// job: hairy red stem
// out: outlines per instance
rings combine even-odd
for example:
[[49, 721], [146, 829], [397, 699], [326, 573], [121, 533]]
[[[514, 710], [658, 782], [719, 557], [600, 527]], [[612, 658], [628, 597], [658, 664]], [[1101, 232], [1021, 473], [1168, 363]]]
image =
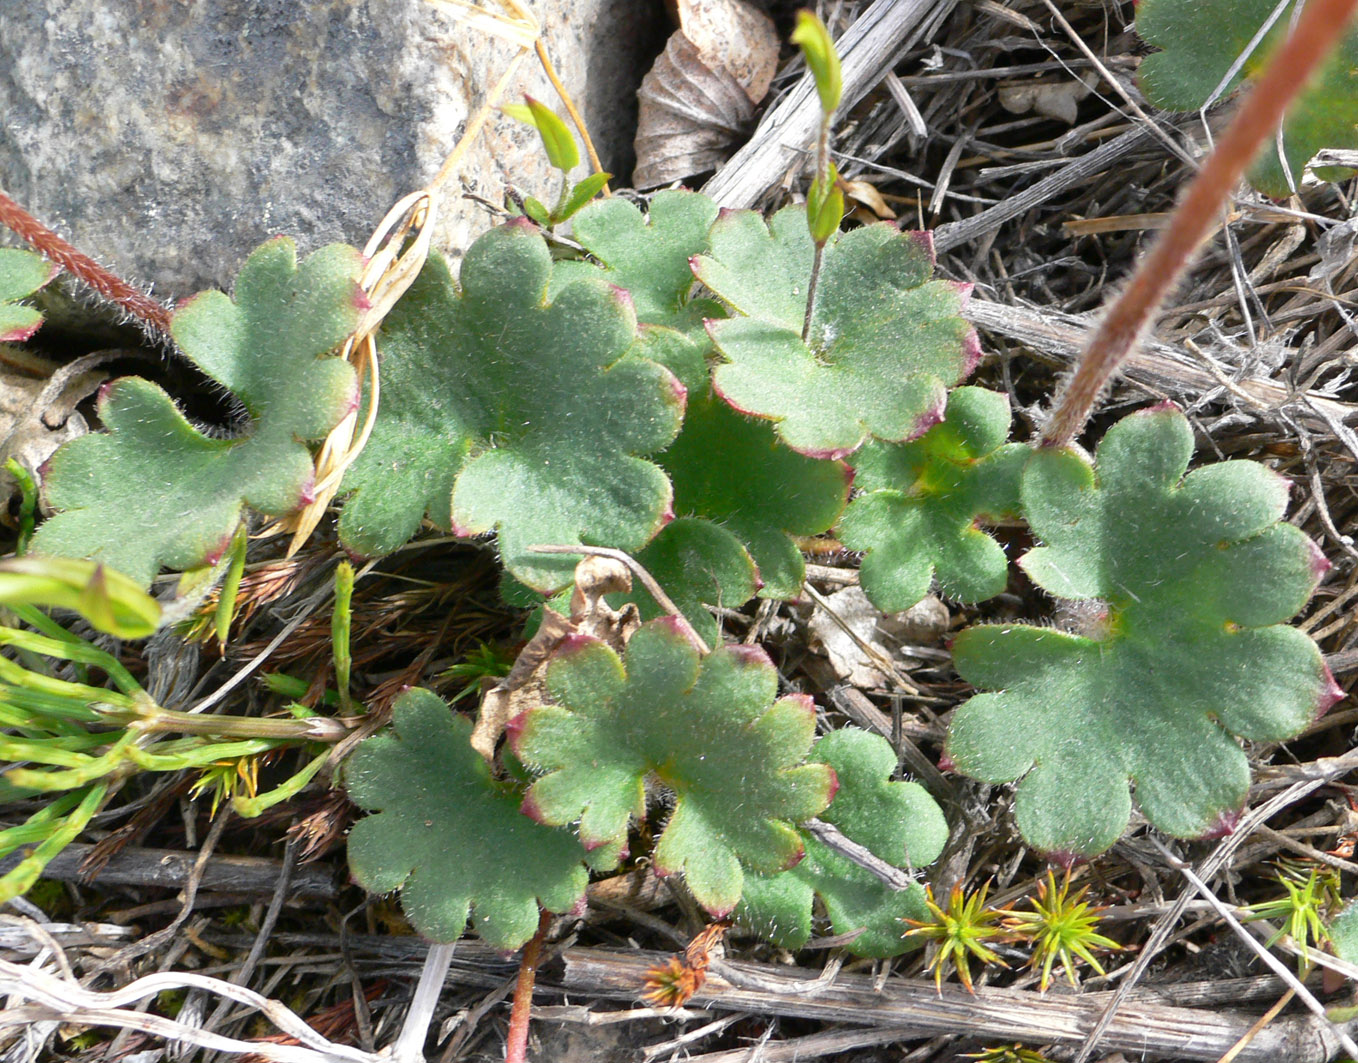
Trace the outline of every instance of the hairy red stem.
[[506, 1063], [526, 1063], [526, 1054], [532, 998], [536, 975], [543, 944], [552, 920], [552, 915], [544, 910], [541, 914], [537, 932], [525, 946], [519, 969], [513, 1000], [508, 1033], [505, 1059]]
[[1152, 318], [1191, 261], [1232, 190], [1265, 141], [1273, 136], [1286, 110], [1341, 37], [1358, 4], [1358, 0], [1309, 0], [1289, 37], [1270, 59], [1266, 71], [1242, 102], [1236, 115], [1192, 183], [1166, 228], [1091, 337], [1075, 371], [1057, 401], [1041, 439], [1042, 446], [1067, 446], [1082, 430], [1099, 396], [1123, 360], [1133, 351]]
[[0, 223], [12, 230], [36, 250], [112, 302], [120, 306], [148, 328], [163, 337], [169, 336], [170, 312], [164, 305], [118, 277], [45, 226], [4, 193], [0, 191]]

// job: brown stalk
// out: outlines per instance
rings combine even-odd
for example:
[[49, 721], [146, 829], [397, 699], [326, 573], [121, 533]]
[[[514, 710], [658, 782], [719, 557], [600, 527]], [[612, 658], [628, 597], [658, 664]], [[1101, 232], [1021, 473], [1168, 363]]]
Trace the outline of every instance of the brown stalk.
[[0, 224], [5, 225], [52, 262], [62, 267], [105, 298], [121, 307], [159, 338], [169, 338], [170, 310], [161, 303], [120, 278], [72, 245], [36, 219], [6, 194], [0, 191]]
[[1235, 186], [1264, 143], [1272, 138], [1288, 106], [1301, 92], [1311, 75], [1338, 42], [1357, 5], [1358, 0], [1309, 0], [1285, 43], [1274, 53], [1265, 72], [1245, 98], [1227, 130], [1192, 183], [1168, 225], [1093, 333], [1074, 373], [1058, 397], [1040, 443], [1046, 447], [1068, 446], [1081, 432], [1097, 400], [1123, 360], [1134, 351], [1154, 315], [1186, 269]]
[[525, 946], [518, 973], [511, 1012], [507, 1041], [505, 1063], [525, 1063], [533, 990], [544, 941], [552, 920], [551, 914], [544, 910], [541, 914], [537, 932]]

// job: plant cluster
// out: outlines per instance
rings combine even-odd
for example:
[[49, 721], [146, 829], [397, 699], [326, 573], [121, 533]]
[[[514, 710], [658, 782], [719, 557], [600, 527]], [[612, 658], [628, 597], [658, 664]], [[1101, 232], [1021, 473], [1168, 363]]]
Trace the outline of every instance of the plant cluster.
[[[257, 792], [256, 758], [278, 749], [331, 741], [346, 731], [333, 720], [312, 715], [300, 706], [287, 718], [266, 720], [210, 714], [200, 716], [159, 706], [113, 653], [53, 620], [38, 605], [74, 610], [100, 631], [124, 637], [146, 637], [162, 619], [159, 605], [126, 577], [88, 561], [19, 558], [0, 563], [0, 600], [5, 611], [0, 642], [14, 657], [0, 655], [0, 759], [12, 764], [0, 777], [0, 802], [15, 802], [38, 795], [50, 795], [48, 802], [21, 824], [0, 831], [0, 857], [31, 846], [23, 859], [0, 879], [0, 900], [23, 894], [61, 850], [77, 837], [126, 779], [140, 772], [201, 772], [196, 788], [214, 792], [214, 803], [227, 795], [238, 813], [252, 817], [297, 794], [317, 774], [327, 754], [312, 750], [313, 760], [297, 774], [271, 791]], [[100, 673], [113, 688], [95, 684]]]
[[[1045, 985], [1057, 960], [1073, 980], [1076, 957], [1097, 968], [1093, 909], [1051, 878], [1030, 913], [985, 913], [983, 891], [939, 905], [921, 885], [888, 881], [933, 862], [947, 839], [943, 813], [919, 785], [893, 780], [897, 758], [885, 740], [850, 728], [819, 737], [810, 698], [780, 694], [777, 669], [758, 647], [725, 645], [710, 607], [798, 597], [806, 575], [796, 537], [834, 533], [864, 556], [862, 588], [882, 610], [905, 610], [931, 591], [979, 603], [1007, 588], [1011, 562], [986, 526], [1023, 522], [1038, 544], [1016, 561], [1035, 586], [1087, 618], [1076, 630], [1020, 622], [971, 627], [954, 642], [956, 669], [979, 691], [954, 714], [945, 749], [952, 769], [987, 783], [1016, 783], [1015, 824], [1027, 844], [1048, 855], [1094, 857], [1122, 836], [1135, 801], [1151, 825], [1180, 838], [1208, 838], [1231, 829], [1250, 785], [1240, 739], [1277, 742], [1297, 735], [1340, 695], [1313, 640], [1287, 623], [1305, 605], [1326, 566], [1315, 545], [1284, 519], [1288, 484], [1260, 463], [1233, 460], [1190, 469], [1193, 432], [1177, 407], [1158, 405], [1115, 423], [1091, 454], [1072, 443], [1034, 447], [1012, 438], [1007, 397], [964, 382], [982, 356], [961, 285], [935, 277], [930, 236], [877, 223], [842, 232], [843, 197], [825, 146], [839, 95], [833, 53], [810, 26], [801, 34], [827, 115], [809, 204], [764, 217], [679, 190], [657, 193], [646, 212], [620, 198], [594, 199], [603, 182], [566, 186], [555, 208], [524, 200], [523, 215], [483, 235], [466, 253], [459, 275], [436, 253], [383, 324], [380, 402], [331, 351], [355, 330], [366, 305], [357, 250], [330, 246], [299, 263], [287, 239], [267, 242], [244, 265], [231, 296], [208, 292], [176, 308], [169, 329], [185, 356], [240, 403], [244, 422], [225, 439], [201, 431], [156, 384], [122, 377], [99, 396], [103, 431], [66, 443], [40, 477], [50, 515], [32, 538], [34, 554], [89, 565], [83, 588], [125, 572], [131, 598], [163, 568], [205, 571], [242, 559], [249, 512], [285, 516], [313, 498], [316, 471], [308, 445], [377, 402], [370, 438], [344, 477], [338, 539], [355, 556], [398, 550], [427, 520], [459, 537], [493, 536], [512, 599], [563, 611], [582, 553], [601, 548], [631, 553], [657, 583], [608, 593], [603, 606], [634, 606], [644, 622], [610, 638], [571, 619], [538, 663], [539, 698], [518, 701], [503, 748], [477, 751], [471, 722], [428, 690], [410, 689], [395, 703], [389, 731], [366, 740], [343, 768], [348, 795], [369, 812], [348, 839], [352, 873], [371, 892], [399, 891], [413, 926], [436, 943], [456, 941], [470, 919], [486, 942], [513, 950], [538, 932], [540, 910], [567, 913], [582, 902], [589, 872], [618, 866], [648, 820], [656, 872], [680, 875], [701, 906], [791, 948], [809, 940], [817, 903], [854, 954], [886, 958], [934, 939], [936, 978], [951, 961], [968, 986], [967, 954], [994, 960], [987, 939], [1028, 939]], [[26, 606], [2, 640], [38, 655], [102, 668], [117, 692], [2, 663], [10, 725], [34, 732], [10, 741], [9, 758], [48, 766], [7, 772], [11, 792], [63, 791], [46, 816], [72, 837], [125, 771], [204, 767], [283, 738], [146, 747], [147, 722], [169, 719], [111, 659]], [[0, 327], [16, 335], [33, 323], [10, 304], [46, 279], [29, 260], [0, 259]], [[519, 116], [537, 125], [563, 171], [575, 162], [548, 110], [531, 100]], [[339, 703], [349, 703], [343, 586], [335, 651]], [[569, 218], [579, 255], [564, 258], [546, 232]], [[286, 740], [316, 738], [302, 720]]]

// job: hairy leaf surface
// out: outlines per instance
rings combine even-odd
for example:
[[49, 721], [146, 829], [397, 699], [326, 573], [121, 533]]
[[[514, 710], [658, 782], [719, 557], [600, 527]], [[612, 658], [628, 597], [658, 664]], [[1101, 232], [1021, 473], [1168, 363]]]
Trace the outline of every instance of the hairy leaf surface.
[[975, 333], [959, 315], [967, 291], [950, 282], [932, 280], [933, 256], [928, 236], [898, 232], [891, 224], [870, 225], [832, 237], [826, 245], [807, 341], [802, 336], [814, 252], [803, 207], [788, 207], [766, 222], [757, 214], [743, 210], [722, 215], [711, 230], [711, 251], [695, 260], [695, 274], [741, 316], [709, 324], [709, 331], [727, 363], [716, 368], [713, 384], [722, 398], [738, 410], [773, 420], [781, 437], [795, 450], [817, 457], [845, 457], [871, 436], [897, 442], [915, 438], [942, 417], [947, 390], [970, 371], [979, 353]]
[[724, 316], [719, 305], [708, 299], [691, 299], [695, 281], [689, 259], [707, 249], [710, 229], [719, 209], [707, 196], [683, 190], [665, 190], [654, 195], [644, 216], [637, 207], [621, 197], [598, 200], [581, 211], [572, 222], [572, 235], [602, 264], [602, 269], [585, 262], [563, 261], [556, 266], [552, 292], [581, 277], [599, 277], [630, 292], [639, 322], [668, 327], [685, 333], [700, 332], [704, 318]]
[[[836, 463], [818, 462], [787, 449], [769, 424], [741, 416], [710, 396], [704, 352], [711, 348], [702, 320], [725, 317], [725, 308], [714, 300], [692, 298], [695, 281], [689, 260], [706, 250], [717, 207], [706, 197], [678, 189], [656, 194], [645, 217], [629, 202], [616, 198], [592, 203], [576, 220], [573, 234], [604, 267], [569, 261], [557, 264], [552, 283], [554, 292], [575, 277], [600, 275], [630, 292], [643, 328], [638, 352], [668, 367], [689, 390], [689, 404], [680, 438], [657, 459], [674, 483], [676, 515], [707, 519], [720, 527], [704, 532], [675, 530], [648, 547], [648, 553], [667, 551], [663, 541], [691, 543], [702, 534], [704, 564], [684, 566], [696, 582], [673, 564], [661, 562], [669, 581], [653, 570], [672, 597], [736, 607], [746, 578], [740, 575], [751, 556], [758, 565], [762, 596], [787, 599], [799, 595], [805, 566], [789, 535], [815, 535], [828, 529], [842, 510], [847, 496], [848, 469]], [[709, 637], [716, 627], [703, 616], [691, 617]], [[649, 599], [641, 590], [636, 595], [646, 613]], [[665, 561], [672, 561], [676, 547], [670, 546]]]
[[[658, 466], [642, 458], [672, 441], [682, 416], [685, 392], [673, 375], [653, 361], [629, 354], [637, 325], [626, 296], [596, 279], [569, 284], [550, 302], [546, 301], [553, 264], [545, 242], [531, 224], [521, 220], [491, 231], [474, 243], [464, 259], [459, 290], [442, 261], [431, 257], [410, 306], [384, 331], [393, 355], [405, 363], [393, 373], [406, 401], [378, 407], [382, 427], [345, 483], [355, 488], [358, 510], [341, 528], [355, 549], [389, 548], [426, 511], [447, 522], [435, 509], [449, 480], [447, 469], [465, 454], [452, 485], [451, 528], [468, 536], [496, 530], [503, 561], [516, 577], [537, 590], [552, 591], [568, 582], [576, 558], [530, 554], [525, 547], [541, 543], [590, 543], [634, 550], [645, 544], [669, 517], [670, 485]], [[409, 413], [412, 392], [425, 387], [424, 402], [440, 404], [438, 409]], [[383, 530], [386, 512], [399, 507], [398, 531]]]
[[0, 248], [0, 342], [20, 342], [30, 337], [41, 326], [42, 314], [37, 309], [20, 304], [16, 301], [31, 295], [50, 281], [58, 273], [58, 268], [39, 255], [19, 249]]
[[365, 300], [356, 280], [361, 265], [357, 250], [337, 244], [322, 249], [298, 265], [293, 241], [279, 236], [254, 251], [238, 274], [232, 299], [219, 292], [203, 292], [176, 308], [170, 329], [183, 354], [241, 404], [248, 420], [228, 438], [214, 438], [187, 420], [162, 388], [139, 377], [115, 379], [101, 391], [98, 410], [106, 431], [83, 436], [64, 445], [52, 458], [42, 486], [55, 514], [39, 528], [32, 545], [36, 552], [101, 561], [147, 586], [161, 567], [185, 569], [212, 563], [226, 547], [247, 506], [268, 514], [288, 513], [308, 501], [313, 481], [313, 460], [304, 442], [323, 438], [354, 405], [356, 388], [352, 369], [341, 359], [324, 356], [354, 328]]
[[[883, 958], [898, 955], [919, 946], [903, 936], [902, 919], [928, 919], [924, 888], [917, 884], [898, 892], [803, 831], [806, 856], [796, 867], [776, 875], [748, 875], [735, 920], [782, 948], [801, 948], [811, 937], [813, 898], [819, 895], [835, 935], [864, 930], [845, 947], [855, 955]], [[878, 857], [895, 866], [919, 868], [931, 863], [940, 853], [948, 837], [947, 823], [933, 798], [917, 783], [891, 781], [897, 760], [889, 744], [881, 737], [848, 727], [821, 737], [809, 759], [832, 767], [840, 784], [833, 801], [821, 817]]]
[[559, 705], [533, 708], [511, 725], [515, 752], [526, 765], [547, 773], [530, 787], [524, 809], [545, 824], [576, 823], [586, 847], [614, 844], [625, 837], [630, 823], [645, 816], [645, 779], [652, 776], [674, 794], [674, 808], [653, 852], [658, 873], [683, 872], [696, 899], [712, 913], [728, 913], [740, 898], [745, 868], [766, 873], [785, 869], [801, 858], [804, 847], [794, 824], [821, 813], [834, 794], [834, 772], [825, 765], [804, 763], [814, 730], [814, 710], [808, 698], [794, 695], [777, 700], [777, 673], [767, 656], [754, 646], [725, 646], [702, 659], [671, 619], [646, 623], [628, 642], [625, 662], [599, 639], [568, 637], [547, 672], [547, 686]]
[[980, 601], [1002, 592], [1006, 584], [1007, 560], [1002, 547], [976, 526], [978, 520], [1018, 515], [1020, 476], [1030, 452], [1023, 444], [1006, 444], [1010, 420], [1007, 397], [978, 387], [960, 387], [951, 393], [944, 422], [907, 444], [870, 443], [853, 457], [857, 485], [867, 491], [853, 501], [840, 524], [841, 539], [850, 549], [866, 551], [859, 578], [872, 604], [889, 613], [908, 609], [926, 596], [935, 577], [942, 595], [966, 601]]
[[520, 814], [521, 791], [491, 777], [487, 763], [469, 746], [471, 724], [430, 691], [415, 688], [401, 695], [393, 708], [393, 731], [367, 739], [346, 763], [344, 779], [350, 797], [357, 805], [376, 812], [355, 824], [348, 839], [348, 861], [355, 879], [372, 894], [400, 890], [403, 910], [420, 934], [436, 942], [453, 942], [463, 934], [470, 913], [476, 932], [495, 949], [516, 949], [537, 930], [539, 907], [564, 913], [582, 900], [587, 882], [583, 849], [571, 834], [545, 827]]
[[1305, 605], [1325, 564], [1305, 534], [1283, 522], [1287, 483], [1259, 463], [1232, 460], [1184, 474], [1192, 451], [1191, 429], [1177, 408], [1159, 407], [1129, 416], [1111, 428], [1098, 450], [1096, 466], [1072, 450], [1039, 451], [1029, 461], [1022, 480], [1022, 502], [1040, 546], [1020, 561], [1027, 574], [1052, 595], [1085, 603], [1097, 616], [1085, 634], [1023, 625], [981, 626], [962, 633], [954, 644], [955, 661], [964, 678], [984, 690], [957, 710], [946, 749], [959, 771], [997, 784], [1020, 778], [1016, 808], [1020, 831], [1037, 849], [1093, 855], [1111, 846], [1125, 828], [1130, 810], [1129, 780], [1141, 810], [1155, 826], [1178, 837], [1200, 837], [1231, 829], [1250, 784], [1247, 761], [1234, 737], [1277, 742], [1294, 736], [1331, 705], [1339, 693], [1314, 641], [1284, 623]]
[[[653, 577], [708, 645], [720, 644], [722, 631], [708, 608], [715, 607], [736, 608], [754, 596], [759, 587], [757, 570], [749, 552], [736, 536], [716, 523], [691, 517], [681, 517], [668, 524], [635, 558]], [[664, 611], [638, 582], [631, 593], [608, 595], [608, 602], [617, 609], [626, 600], [637, 603], [642, 619], [649, 619], [664, 615]]]
[[805, 572], [803, 557], [789, 536], [812, 536], [827, 530], [845, 508], [851, 472], [842, 462], [813, 459], [787, 448], [768, 423], [742, 416], [708, 392], [691, 400], [681, 435], [658, 459], [673, 480], [675, 513], [708, 518], [733, 535], [746, 547], [758, 567], [763, 597], [785, 599], [799, 596]]

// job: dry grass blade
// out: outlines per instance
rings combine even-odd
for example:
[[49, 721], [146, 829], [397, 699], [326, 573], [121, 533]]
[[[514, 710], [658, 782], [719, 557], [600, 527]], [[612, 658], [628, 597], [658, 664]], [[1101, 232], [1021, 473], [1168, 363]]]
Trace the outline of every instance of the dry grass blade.
[[455, 19], [479, 31], [506, 41], [522, 49], [532, 49], [539, 38], [540, 26], [530, 12], [511, 0], [504, 6], [513, 13], [506, 15], [490, 11], [468, 0], [426, 0], [434, 5], [447, 9]]
[[[366, 373], [368, 383], [367, 403], [360, 403], [330, 432], [317, 455], [313, 500], [307, 506], [279, 522], [278, 529], [294, 533], [286, 555], [290, 557], [306, 542], [340, 487], [344, 472], [360, 454], [369, 437], [379, 409], [380, 376], [374, 332], [421, 271], [428, 256], [437, 213], [437, 192], [425, 189], [407, 195], [393, 206], [367, 243], [363, 253], [367, 263], [359, 282], [369, 303], [352, 335], [345, 341], [339, 355], [353, 364], [361, 380]], [[366, 404], [366, 414], [361, 428], [357, 425], [360, 411]]]
[[[1281, 978], [1313, 1014], [1323, 1022], [1328, 1022], [1324, 1008], [1288, 968], [1269, 953], [1241, 924], [1235, 916], [1194, 872], [1189, 864], [1180, 860], [1152, 836], [1151, 840], [1173, 867], [1179, 871], [1203, 899], [1207, 901], [1240, 939], [1268, 966]], [[1358, 1058], [1358, 1046], [1341, 1026], [1333, 1025], [1332, 1034], [1352, 1057]]]
[[[374, 1055], [328, 1041], [285, 1006], [244, 987], [210, 977], [186, 973], [148, 975], [112, 992], [94, 992], [31, 967], [0, 960], [0, 994], [33, 1003], [28, 1007], [12, 1007], [0, 1013], [0, 1030], [54, 1018], [90, 1025], [140, 1030], [168, 1040], [179, 1040], [215, 1051], [235, 1053], [255, 1053], [280, 1063], [374, 1063]], [[222, 997], [254, 1009], [297, 1042], [297, 1046], [237, 1040], [176, 1021], [131, 1010], [126, 1007], [161, 992], [195, 989]]]

